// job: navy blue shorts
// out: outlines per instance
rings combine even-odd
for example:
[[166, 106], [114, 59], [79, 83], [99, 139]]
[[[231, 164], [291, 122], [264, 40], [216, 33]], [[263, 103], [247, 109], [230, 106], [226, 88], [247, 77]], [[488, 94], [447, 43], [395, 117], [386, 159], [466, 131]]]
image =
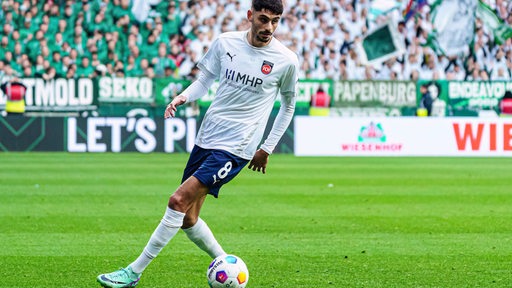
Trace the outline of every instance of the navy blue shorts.
[[209, 188], [209, 194], [211, 194], [217, 198], [221, 186], [227, 183], [235, 177], [244, 167], [249, 161], [222, 150], [208, 149], [204, 149], [196, 145], [195, 145], [191, 153], [183, 174], [182, 183], [191, 176], [195, 176], [198, 180]]

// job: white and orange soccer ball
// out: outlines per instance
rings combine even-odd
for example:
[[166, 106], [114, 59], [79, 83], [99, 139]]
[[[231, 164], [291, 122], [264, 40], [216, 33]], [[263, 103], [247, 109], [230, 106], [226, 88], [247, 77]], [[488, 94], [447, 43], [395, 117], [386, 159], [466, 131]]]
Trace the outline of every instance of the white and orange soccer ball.
[[211, 288], [242, 288], [246, 287], [247, 283], [249, 279], [249, 273], [246, 265], [242, 259], [234, 255], [228, 255], [222, 255], [214, 259], [208, 267], [206, 276], [209, 284]]

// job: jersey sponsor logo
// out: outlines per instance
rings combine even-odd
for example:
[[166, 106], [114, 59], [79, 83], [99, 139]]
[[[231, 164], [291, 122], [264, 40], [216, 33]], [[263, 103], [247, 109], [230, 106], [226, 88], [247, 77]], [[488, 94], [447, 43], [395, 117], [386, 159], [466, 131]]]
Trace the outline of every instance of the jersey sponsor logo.
[[235, 55], [237, 54], [231, 55], [230, 52], [227, 52], [226, 55], [230, 57], [231, 63], [233, 61], [233, 57], [237, 56]]
[[274, 64], [271, 62], [264, 60], [261, 67], [261, 72], [266, 75], [270, 74], [272, 70]]
[[225, 76], [226, 78], [234, 81], [238, 83], [240, 83], [254, 87], [258, 87], [257, 86], [262, 84], [264, 81], [260, 78], [246, 74], [243, 74], [235, 70], [227, 69], [226, 68]]

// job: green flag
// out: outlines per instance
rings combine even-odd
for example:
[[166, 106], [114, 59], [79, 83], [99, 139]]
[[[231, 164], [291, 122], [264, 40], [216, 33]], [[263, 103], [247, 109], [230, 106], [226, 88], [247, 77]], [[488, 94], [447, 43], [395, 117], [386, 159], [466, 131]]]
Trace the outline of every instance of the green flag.
[[431, 7], [433, 29], [433, 33], [429, 35], [430, 41], [427, 45], [437, 44], [442, 53], [449, 56], [461, 55], [468, 52], [468, 47], [474, 37], [474, 15], [477, 4], [477, 0], [437, 0]]
[[494, 40], [496, 44], [500, 45], [506, 41], [507, 39], [512, 37], [512, 27], [506, 24], [503, 20], [499, 18], [493, 10], [488, 5], [481, 1], [479, 1], [478, 6], [476, 12], [476, 16], [481, 19], [484, 25], [492, 32], [494, 36]]
[[373, 64], [371, 65], [379, 64], [393, 57], [403, 54], [405, 51], [405, 47], [404, 43], [400, 38], [397, 28], [390, 22], [389, 22], [371, 31], [361, 42], [361, 43], [357, 45], [358, 54], [360, 55], [362, 64]]

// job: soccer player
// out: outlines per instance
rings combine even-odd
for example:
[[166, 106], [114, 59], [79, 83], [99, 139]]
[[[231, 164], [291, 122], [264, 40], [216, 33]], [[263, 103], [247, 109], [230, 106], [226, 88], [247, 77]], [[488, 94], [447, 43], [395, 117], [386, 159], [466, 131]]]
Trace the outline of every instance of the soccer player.
[[[206, 113], [196, 138], [196, 142], [184, 171], [181, 184], [171, 196], [165, 214], [138, 258], [127, 267], [111, 273], [99, 275], [97, 279], [104, 287], [132, 287], [137, 284], [143, 271], [175, 235], [181, 229], [200, 248], [214, 258], [226, 253], [219, 244], [205, 222], [199, 216], [200, 210], [208, 193], [217, 198], [221, 186], [232, 179], [249, 163], [248, 168], [265, 174], [269, 157], [288, 126], [293, 116], [299, 65], [297, 55], [273, 37], [283, 12], [283, 2], [274, 0], [253, 0], [251, 8], [247, 13], [247, 17], [251, 24], [249, 31], [228, 32], [220, 35], [214, 42], [198, 64], [201, 71], [197, 80], [172, 100], [165, 110], [165, 118], [174, 117], [178, 106], [194, 101], [205, 95], [213, 82], [217, 79], [220, 84], [215, 97]], [[275, 101], [279, 93], [281, 97], [281, 107], [268, 136], [259, 148], [268, 119]]]

